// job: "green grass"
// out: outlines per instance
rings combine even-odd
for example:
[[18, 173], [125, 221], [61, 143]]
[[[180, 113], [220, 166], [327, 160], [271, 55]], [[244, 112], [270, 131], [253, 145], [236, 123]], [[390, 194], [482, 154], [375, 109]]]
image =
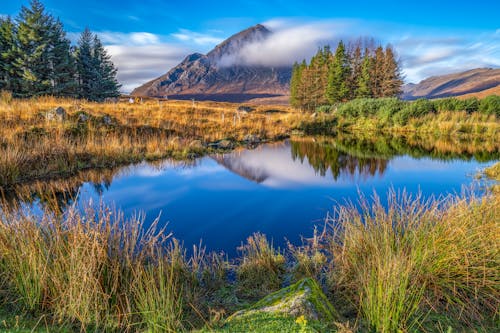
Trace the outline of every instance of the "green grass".
[[[223, 332], [257, 329], [261, 331], [325, 331], [328, 327], [349, 328], [344, 331], [411, 332], [446, 331], [449, 326], [458, 331], [494, 331], [499, 325], [500, 284], [499, 280], [500, 246], [497, 236], [500, 232], [500, 197], [493, 193], [481, 198], [449, 197], [445, 199], [424, 201], [421, 197], [390, 193], [388, 202], [383, 204], [380, 200], [362, 200], [357, 207], [339, 206], [331, 228], [308, 243], [285, 251], [275, 249], [263, 234], [254, 234], [240, 248], [241, 258], [228, 262], [223, 255], [206, 252], [197, 247], [189, 257], [181, 244], [155, 225], [148, 229], [143, 228], [140, 217], [124, 220], [122, 215], [105, 207], [82, 212], [70, 208], [66, 215], [49, 212], [36, 216], [23, 211], [3, 210], [0, 214], [0, 257], [1, 315], [0, 328], [17, 332], [28, 329], [56, 331], [132, 331], [171, 332], [213, 328]], [[237, 317], [227, 322], [223, 320], [238, 310], [258, 307], [257, 299], [292, 283], [301, 276], [312, 276], [319, 284], [335, 308], [335, 318], [324, 318], [318, 323], [296, 323], [297, 319], [274, 314], [260, 314], [250, 320]]]

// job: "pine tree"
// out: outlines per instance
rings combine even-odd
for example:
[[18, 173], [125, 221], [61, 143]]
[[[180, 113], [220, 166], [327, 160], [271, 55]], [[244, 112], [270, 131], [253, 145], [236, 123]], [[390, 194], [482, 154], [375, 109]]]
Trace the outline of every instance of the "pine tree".
[[81, 34], [79, 39], [76, 53], [78, 78], [78, 95], [80, 98], [95, 99], [93, 82], [98, 75], [95, 67], [92, 54], [93, 52], [93, 35], [87, 27]]
[[101, 101], [108, 97], [114, 97], [119, 96], [119, 90], [120, 86], [116, 79], [116, 75], [117, 71], [110, 59], [99, 38], [87, 28], [81, 34], [78, 44], [76, 55], [77, 60], [78, 80], [79, 85], [78, 94], [79, 98], [84, 98], [95, 101]]
[[301, 80], [301, 69], [300, 65], [296, 62], [295, 62], [292, 68], [292, 72], [290, 84], [290, 104], [294, 107], [300, 107], [298, 95], [299, 95], [299, 87]]
[[383, 97], [382, 88], [382, 84], [384, 75], [385, 59], [385, 54], [382, 46], [376, 47], [375, 54], [373, 59], [373, 63], [371, 76], [372, 88], [372, 96], [376, 98]]
[[367, 98], [372, 97], [372, 87], [371, 76], [373, 64], [373, 60], [368, 49], [366, 49], [363, 58], [359, 75], [357, 78], [357, 88], [355, 92], [355, 98]]
[[328, 83], [325, 95], [329, 103], [333, 104], [335, 103], [344, 101], [348, 99], [350, 93], [348, 81], [350, 76], [351, 68], [350, 70], [349, 59], [345, 49], [344, 43], [340, 41], [337, 47], [333, 61], [329, 69], [328, 78]]
[[97, 35], [94, 35], [93, 46], [93, 53], [92, 58], [97, 76], [94, 81], [94, 93], [96, 101], [101, 101], [106, 98], [119, 96], [119, 90], [121, 86], [118, 82], [116, 78], [117, 71], [111, 61], [111, 56], [108, 55]]
[[51, 47], [51, 30], [54, 25], [53, 17], [45, 13], [45, 9], [42, 3], [37, 0], [32, 0], [30, 8], [23, 6], [17, 20], [18, 24], [17, 35], [19, 50], [19, 57], [14, 64], [22, 73], [22, 82], [19, 94], [26, 97], [34, 95], [39, 95], [50, 94], [52, 91], [52, 82], [50, 61], [51, 57], [50, 51]]
[[52, 58], [51, 56], [52, 70], [51, 74], [52, 86], [52, 94], [56, 96], [73, 97], [77, 97], [77, 86], [75, 65], [75, 61], [71, 52], [71, 48], [70, 41], [66, 38], [66, 34], [60, 21], [57, 19], [51, 30], [52, 47], [51, 52]]
[[21, 74], [18, 68], [15, 64], [18, 57], [16, 35], [16, 25], [10, 18], [2, 19], [0, 17], [0, 90], [2, 89], [7, 90], [15, 94], [20, 90], [20, 86]]
[[351, 75], [349, 81], [350, 99], [355, 98], [358, 90], [359, 90], [359, 79], [362, 75], [362, 71], [363, 57], [361, 50], [361, 42], [362, 41], [358, 40], [351, 53], [352, 53], [350, 57]]
[[385, 50], [383, 73], [381, 85], [381, 90], [382, 96], [387, 97], [394, 97], [399, 96], [402, 92], [402, 88], [403, 82], [401, 73], [398, 62], [391, 46], [389, 44]]

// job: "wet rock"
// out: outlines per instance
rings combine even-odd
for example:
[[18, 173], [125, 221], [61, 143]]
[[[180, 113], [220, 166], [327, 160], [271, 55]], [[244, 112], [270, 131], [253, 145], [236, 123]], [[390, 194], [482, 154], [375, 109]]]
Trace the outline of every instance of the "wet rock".
[[189, 143], [189, 146], [191, 149], [200, 150], [204, 149], [204, 146], [201, 140], [194, 140]]
[[243, 113], [248, 113], [253, 111], [254, 109], [252, 107], [248, 106], [239, 106], [237, 109], [238, 112]]
[[255, 144], [260, 143], [261, 140], [258, 136], [254, 134], [248, 134], [244, 136], [243, 141], [248, 144]]
[[225, 139], [224, 139], [217, 142], [211, 143], [210, 146], [217, 149], [230, 149], [234, 148], [234, 144], [231, 140]]
[[57, 107], [47, 112], [45, 116], [48, 121], [56, 121], [61, 122], [65, 121], [67, 117], [67, 113], [65, 109], [62, 107]]
[[265, 297], [249, 308], [235, 313], [227, 319], [227, 323], [239, 318], [247, 316], [252, 316], [259, 313], [279, 314], [296, 318], [303, 316], [307, 320], [318, 320], [327, 322], [331, 322], [338, 320], [339, 316], [333, 306], [328, 300], [317, 283], [312, 278], [305, 278], [290, 286], [280, 290]]

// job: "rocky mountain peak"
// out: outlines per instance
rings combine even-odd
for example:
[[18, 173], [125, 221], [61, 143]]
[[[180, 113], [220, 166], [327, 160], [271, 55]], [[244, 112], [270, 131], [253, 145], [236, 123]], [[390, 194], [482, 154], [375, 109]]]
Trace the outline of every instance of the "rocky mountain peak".
[[177, 99], [186, 99], [227, 101], [240, 102], [257, 99], [267, 99], [280, 98], [280, 103], [288, 101], [289, 84], [291, 73], [291, 67], [276, 68], [249, 65], [244, 63], [239, 56], [246, 46], [263, 41], [273, 33], [264, 26], [259, 24], [242, 31], [230, 37], [218, 45], [206, 55], [195, 53], [189, 55], [178, 65], [165, 74], [135, 89], [131, 94], [141, 96], [166, 97]]
[[235, 34], [224, 41], [207, 54], [207, 57], [212, 61], [217, 63], [221, 61], [225, 57], [229, 57], [233, 55], [237, 54], [248, 44], [261, 41], [271, 35], [271, 31], [262, 25], [258, 24]]

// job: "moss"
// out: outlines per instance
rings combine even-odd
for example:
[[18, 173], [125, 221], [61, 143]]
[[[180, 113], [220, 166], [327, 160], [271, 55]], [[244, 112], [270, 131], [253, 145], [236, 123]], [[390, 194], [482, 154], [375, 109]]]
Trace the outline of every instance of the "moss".
[[281, 332], [285, 333], [290, 332], [299, 332], [303, 333], [316, 332], [328, 332], [333, 331], [327, 327], [327, 326], [316, 321], [298, 320], [292, 317], [281, 314], [273, 313], [268, 313], [258, 312], [248, 316], [243, 316], [226, 323], [222, 327], [214, 328], [206, 328], [198, 332], [201, 332], [249, 332], [262, 333], [277, 332]]
[[237, 320], [241, 317], [252, 316], [258, 313], [276, 313], [285, 315], [296, 318], [303, 315], [307, 320], [314, 321], [320, 320], [324, 322], [332, 323], [340, 317], [332, 305], [328, 300], [317, 283], [312, 278], [305, 278], [290, 286], [268, 295], [247, 309], [237, 312], [228, 318], [226, 322], [230, 322]]

